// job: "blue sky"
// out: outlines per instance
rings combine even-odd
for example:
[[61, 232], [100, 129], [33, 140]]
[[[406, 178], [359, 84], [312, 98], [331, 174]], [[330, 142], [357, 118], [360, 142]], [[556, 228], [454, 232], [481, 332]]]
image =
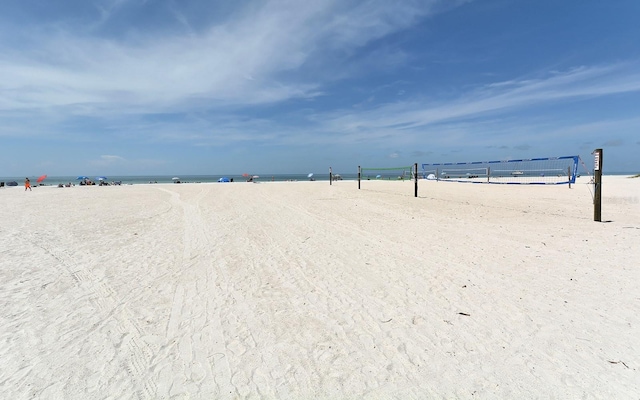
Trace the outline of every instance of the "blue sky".
[[592, 150], [604, 148], [604, 171], [640, 171], [640, 0], [403, 0], [225, 1], [183, 0], [4, 0], [0, 21], [0, 176], [71, 175], [113, 175], [324, 172], [331, 166], [340, 173], [355, 172], [357, 167], [391, 167], [417, 163], [457, 162], [572, 155], [580, 154], [590, 170], [593, 166]]

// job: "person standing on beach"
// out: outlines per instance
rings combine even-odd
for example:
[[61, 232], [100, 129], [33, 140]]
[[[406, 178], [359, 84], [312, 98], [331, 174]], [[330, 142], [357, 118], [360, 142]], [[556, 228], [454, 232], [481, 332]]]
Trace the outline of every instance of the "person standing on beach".
[[28, 188], [29, 191], [33, 190], [31, 188], [31, 186], [29, 178], [25, 178], [25, 192]]

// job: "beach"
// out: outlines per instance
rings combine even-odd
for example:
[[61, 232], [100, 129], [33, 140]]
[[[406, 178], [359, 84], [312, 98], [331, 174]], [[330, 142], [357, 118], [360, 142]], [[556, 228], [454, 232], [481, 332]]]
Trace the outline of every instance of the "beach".
[[29, 193], [21, 187], [0, 189], [0, 397], [10, 399], [282, 399], [569, 398], [638, 399], [640, 391], [640, 178], [603, 176], [601, 222], [593, 222], [592, 186], [584, 176], [575, 185], [483, 185], [420, 180], [418, 198], [414, 198], [413, 181], [363, 181], [359, 190], [355, 181], [168, 184], [79, 187], [36, 187]]

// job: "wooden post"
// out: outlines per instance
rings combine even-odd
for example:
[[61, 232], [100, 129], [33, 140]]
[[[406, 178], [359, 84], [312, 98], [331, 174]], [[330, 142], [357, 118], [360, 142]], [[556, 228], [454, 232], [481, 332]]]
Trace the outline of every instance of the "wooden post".
[[414, 193], [415, 191], [414, 197], [418, 197], [418, 164], [416, 163], [414, 163], [414, 174], [415, 184], [415, 188]]
[[332, 185], [333, 176], [332, 175], [332, 167], [329, 167], [329, 171], [330, 185]]
[[602, 176], [603, 149], [595, 149], [593, 155], [594, 153], [594, 217], [594, 221], [601, 222], [601, 198]]
[[358, 189], [360, 189], [361, 183], [361, 166], [358, 166]]

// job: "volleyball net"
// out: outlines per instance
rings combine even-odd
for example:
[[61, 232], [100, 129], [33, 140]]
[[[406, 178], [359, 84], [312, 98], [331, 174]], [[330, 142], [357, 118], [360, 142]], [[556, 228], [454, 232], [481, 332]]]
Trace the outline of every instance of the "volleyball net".
[[561, 157], [553, 157], [495, 161], [422, 164], [421, 178], [431, 180], [499, 184], [570, 184], [575, 183], [577, 174], [579, 156], [565, 156]]
[[384, 168], [360, 167], [360, 174], [362, 180], [411, 180], [414, 176], [415, 171], [413, 171], [414, 165], [397, 167], [388, 168]]
[[364, 167], [358, 166], [358, 189], [361, 189], [361, 182], [374, 180], [379, 181], [414, 181], [414, 196], [417, 197], [418, 189], [418, 181], [419, 175], [417, 162], [413, 165], [387, 168], [371, 167]]

